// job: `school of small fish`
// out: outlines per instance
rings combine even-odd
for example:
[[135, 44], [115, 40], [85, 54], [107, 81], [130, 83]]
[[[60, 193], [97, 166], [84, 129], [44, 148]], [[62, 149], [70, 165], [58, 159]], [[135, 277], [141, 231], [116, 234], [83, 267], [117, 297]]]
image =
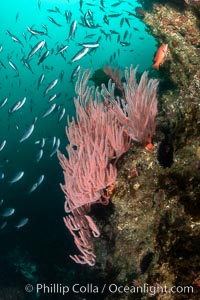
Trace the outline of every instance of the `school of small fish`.
[[[66, 95], [62, 95], [66, 87], [63, 83], [65, 81], [69, 84], [74, 84], [81, 68], [85, 68], [84, 61], [85, 57], [90, 58], [90, 63], [89, 68], [92, 64], [92, 58], [101, 54], [101, 45], [115, 41], [117, 47], [113, 54], [109, 53], [107, 57], [102, 59], [102, 63], [114, 63], [120, 55], [121, 51], [134, 51], [132, 42], [134, 33], [140, 31], [135, 25], [135, 21], [137, 17], [134, 6], [131, 1], [120, 0], [113, 2], [102, 0], [96, 2], [80, 0], [77, 5], [79, 5], [79, 15], [75, 14], [69, 5], [70, 1], [66, 1], [66, 9], [62, 9], [57, 6], [53, 6], [48, 8], [43, 11], [43, 0], [38, 0], [38, 14], [43, 15], [43, 23], [27, 24], [23, 32], [16, 32], [16, 28], [8, 28], [5, 33], [5, 39], [11, 39], [14, 43], [14, 50], [6, 55], [7, 59], [2, 59], [1, 55], [4, 51], [4, 43], [0, 44], [0, 71], [5, 73], [8, 70], [13, 72], [12, 82], [18, 82], [18, 87], [20, 90], [23, 78], [20, 73], [24, 72], [24, 68], [32, 74], [33, 82], [33, 89], [41, 93], [41, 97], [46, 103], [46, 108], [38, 115], [33, 117], [24, 129], [20, 124], [15, 124], [19, 137], [18, 144], [21, 145], [30, 142], [30, 147], [34, 144], [39, 147], [34, 159], [36, 164], [39, 164], [45, 154], [45, 144], [50, 141], [52, 143], [51, 150], [48, 154], [51, 159], [57, 152], [61, 143], [60, 138], [55, 136], [49, 137], [44, 136], [36, 139], [34, 134], [37, 128], [39, 128], [43, 119], [51, 115], [57, 114], [57, 123], [60, 124], [67, 112], [67, 106]], [[10, 95], [0, 98], [0, 113], [5, 114], [6, 108], [8, 112], [8, 119], [20, 113], [22, 117], [27, 114], [27, 106], [29, 105], [32, 113], [34, 102], [27, 93], [27, 88], [24, 91], [24, 97], [18, 98], [17, 93], [14, 102], [10, 103], [9, 99]], [[11, 188], [26, 178], [26, 172], [23, 170], [13, 170], [13, 175], [7, 179], [5, 167], [9, 159], [5, 159], [4, 156], [8, 142], [6, 138], [0, 136], [0, 184], [7, 180]], [[9, 220], [15, 213], [16, 209], [13, 207], [7, 207], [5, 199], [0, 199], [0, 229], [3, 230], [8, 226]], [[51, 39], [51, 26], [55, 26], [59, 32], [61, 28], [65, 29], [66, 35], [61, 41], [60, 37], [53, 48], [49, 46]], [[38, 174], [38, 176], [32, 184], [27, 188], [27, 197], [38, 189], [41, 184], [45, 181], [45, 174]], [[29, 221], [29, 217], [23, 217], [16, 222], [15, 229], [20, 229], [26, 225]], [[54, 57], [60, 57], [61, 62], [57, 70], [47, 62]], [[75, 43], [79, 48], [69, 57], [68, 52]], [[111, 28], [112, 19], [118, 20], [118, 28]], [[96, 21], [97, 10], [102, 17], [100, 23]], [[20, 16], [24, 12], [16, 12], [16, 25]], [[78, 33], [79, 28], [84, 29], [85, 34], [80, 36]], [[129, 10], [120, 9], [125, 2]], [[41, 75], [37, 79], [35, 75], [39, 70]], [[53, 79], [48, 75], [58, 73]], [[63, 103], [58, 103], [63, 98]], [[63, 121], [63, 126], [67, 125]]]

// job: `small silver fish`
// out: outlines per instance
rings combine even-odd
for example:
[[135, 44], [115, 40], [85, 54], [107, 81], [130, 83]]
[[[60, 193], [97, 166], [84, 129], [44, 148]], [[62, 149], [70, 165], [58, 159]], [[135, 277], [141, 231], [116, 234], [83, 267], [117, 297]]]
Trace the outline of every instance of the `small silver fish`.
[[3, 217], [8, 217], [14, 214], [15, 210], [14, 208], [6, 208], [1, 215]]
[[43, 148], [45, 144], [45, 138], [42, 138], [40, 147]]
[[12, 184], [20, 180], [24, 175], [24, 171], [19, 171], [21, 172], [17, 172], [15, 176], [8, 182], [11, 184]]
[[18, 43], [22, 45], [24, 48], [24, 46], [21, 40], [16, 37], [17, 36], [13, 36], [11, 37], [13, 41]]
[[99, 47], [100, 44], [98, 43], [83, 43], [78, 45], [88, 48], [95, 48]]
[[57, 139], [56, 139], [55, 135], [52, 140], [52, 151], [54, 147]]
[[36, 184], [38, 183], [34, 183], [31, 188], [30, 188], [28, 193], [30, 194], [31, 193], [36, 190], [38, 185]]
[[50, 52], [48, 49], [41, 57], [39, 60], [37, 65], [39, 65], [49, 56]]
[[33, 133], [34, 129], [34, 124], [32, 124], [32, 125], [28, 127], [28, 128], [25, 132], [21, 138], [19, 142], [20, 142], [20, 143], [24, 141], [28, 138], [29, 138], [32, 133]]
[[42, 140], [39, 140], [35, 141], [35, 144], [40, 144], [40, 148], [43, 148], [45, 144], [45, 138], [42, 138]]
[[58, 26], [59, 27], [63, 27], [63, 26], [55, 21], [52, 17], [48, 16], [49, 21]]
[[65, 107], [63, 107], [58, 117], [58, 123], [61, 121], [65, 114]]
[[49, 91], [54, 88], [57, 83], [58, 83], [58, 79], [53, 80], [50, 84], [49, 84], [44, 92], [45, 97]]
[[46, 35], [46, 32], [35, 30], [34, 30], [28, 26], [27, 25], [27, 30], [33, 35]]
[[0, 180], [3, 180], [4, 178], [5, 177], [4, 172], [0, 171]]
[[36, 190], [43, 181], [44, 179], [44, 175], [42, 175], [44, 174], [40, 175], [36, 182], [33, 184], [29, 191], [29, 194]]
[[13, 71], [14, 69], [17, 74], [17, 76], [19, 76], [19, 72], [17, 66], [11, 61], [9, 61], [9, 65], [13, 68]]
[[18, 224], [14, 226], [18, 229], [24, 226], [28, 223], [29, 219], [30, 218], [23, 218], [17, 223]]
[[19, 105], [20, 107], [21, 101], [17, 101], [19, 102], [15, 103], [11, 109], [9, 109], [9, 113], [12, 113], [16, 111], [17, 110], [18, 110]]
[[79, 60], [88, 53], [89, 49], [90, 48], [86, 47], [82, 49], [78, 52], [76, 54], [72, 59], [71, 62], [72, 63], [78, 60]]
[[71, 24], [69, 33], [68, 37], [68, 41], [74, 36], [76, 29], [77, 25], [77, 21], [75, 19]]
[[59, 149], [60, 144], [60, 140], [61, 139], [57, 138], [56, 143], [53, 150], [52, 151], [50, 155], [50, 158], [54, 156], [55, 154]]
[[36, 156], [36, 162], [39, 162], [41, 159], [43, 155], [43, 149], [40, 149]]
[[42, 118], [44, 118], [51, 114], [55, 108], [56, 107], [56, 103], [54, 103], [42, 116]]
[[72, 73], [71, 76], [70, 82], [74, 82], [73, 81], [78, 74], [81, 68], [81, 66], [79, 65], [76, 67], [75, 68]]
[[39, 42], [31, 49], [31, 50], [28, 55], [27, 60], [28, 60], [41, 48], [43, 48], [46, 42], [47, 41], [43, 40]]
[[0, 145], [0, 151], [2, 151], [6, 144], [6, 140], [3, 140], [1, 144]]
[[1, 230], [5, 228], [7, 224], [7, 221], [5, 221], [1, 224], [0, 228]]
[[45, 77], [44, 73], [43, 75], [42, 73], [38, 80], [38, 82], [37, 89], [38, 87], [38, 90], [41, 85]]
[[34, 74], [34, 73], [29, 63], [29, 62], [24, 59], [23, 58], [23, 62], [26, 68], [31, 71], [32, 74]]
[[[70, 23], [72, 15], [72, 12], [70, 11], [65, 11], [65, 17], [68, 24]], [[83, 0], [81, 0], [81, 1], [82, 1]]]
[[68, 47], [68, 45], [64, 46], [61, 46], [63, 47], [59, 48], [56, 54], [57, 55], [64, 52]]
[[50, 97], [48, 101], [49, 102], [53, 101], [57, 96], [57, 94], [55, 94], [51, 96]]
[[26, 101], [26, 97], [24, 97], [20, 102], [17, 108], [17, 110], [21, 108], [25, 103]]
[[0, 108], [2, 108], [7, 102], [8, 98], [5, 98], [0, 104]]
[[13, 105], [13, 106], [10, 110], [9, 108], [9, 113], [12, 113], [18, 110], [24, 105], [26, 101], [26, 97], [25, 97], [20, 101], [19, 101]]
[[43, 173], [41, 176], [40, 175], [37, 182], [38, 186], [43, 182], [45, 176], [44, 175]]

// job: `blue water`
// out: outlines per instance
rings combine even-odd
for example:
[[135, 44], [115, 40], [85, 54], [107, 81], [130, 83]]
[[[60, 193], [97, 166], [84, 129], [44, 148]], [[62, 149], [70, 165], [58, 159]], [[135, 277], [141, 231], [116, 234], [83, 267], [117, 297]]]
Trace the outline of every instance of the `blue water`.
[[[103, 67], [107, 64], [118, 65], [123, 69], [133, 63], [134, 67], [139, 64], [139, 71], [148, 70], [151, 66], [156, 46], [154, 38], [147, 33], [145, 24], [138, 18], [128, 15], [127, 11], [135, 13], [134, 8], [138, 6], [137, 1], [123, 2], [118, 6], [111, 6], [118, 1], [104, 1], [104, 11], [100, 9], [100, 1], [83, 1], [82, 13], [80, 9], [80, 1], [51, 1], [42, 0], [40, 9], [37, 0], [0, 1], [1, 26], [0, 31], [0, 44], [3, 48], [0, 54], [0, 60], [6, 68], [0, 65], [1, 78], [0, 87], [0, 102], [8, 96], [8, 101], [4, 107], [0, 108], [0, 143], [4, 140], [8, 141], [0, 154], [0, 171], [5, 174], [5, 178], [0, 181], [0, 199], [4, 199], [0, 209], [0, 215], [6, 207], [15, 207], [15, 213], [6, 219], [7, 225], [0, 232], [0, 240], [4, 245], [6, 251], [10, 251], [17, 243], [23, 245], [23, 241], [35, 243], [33, 248], [37, 248], [44, 236], [48, 239], [52, 239], [52, 230], [56, 236], [55, 228], [56, 224], [60, 230], [58, 235], [61, 235], [59, 242], [60, 249], [66, 247], [66, 232], [62, 222], [64, 197], [59, 187], [59, 182], [63, 181], [62, 174], [56, 155], [51, 158], [49, 156], [52, 150], [52, 138], [55, 136], [61, 140], [60, 150], [63, 152], [67, 144], [67, 139], [65, 135], [66, 115], [74, 116], [74, 107], [73, 100], [75, 83], [69, 82], [73, 70], [78, 64], [83, 69], [90, 68], [92, 72]], [[33, 74], [23, 65], [22, 58], [27, 56], [31, 48], [44, 38], [51, 55], [38, 66], [39, 57], [47, 50], [38, 51], [29, 61]], [[98, 48], [76, 62], [69, 64], [73, 56], [82, 48], [78, 43], [89, 42], [96, 42], [101, 37]], [[66, 114], [60, 123], [57, 122], [60, 109], [42, 120], [41, 115], [55, 102], [57, 106], [66, 107]], [[81, 25], [81, 18], [88, 10], [92, 11], [95, 28], [90, 28]], [[31, 136], [23, 143], [19, 142], [27, 127], [31, 125], [35, 117], [38, 118], [35, 124], [35, 129]], [[36, 163], [36, 156], [40, 146], [34, 142], [43, 138], [47, 139], [44, 149], [44, 155], [39, 163]], [[45, 180], [37, 190], [29, 195], [28, 191], [40, 174], [45, 174]], [[49, 83], [53, 80], [60, 77], [61, 72], [64, 72], [64, 77], [46, 97], [44, 92]], [[27, 29], [27, 25], [35, 30], [44, 31], [43, 24], [48, 28], [48, 36], [31, 36]], [[22, 108], [12, 114], [7, 112], [18, 101], [27, 96], [26, 102]], [[128, 35], [125, 41], [131, 44], [127, 46], [123, 46], [117, 41], [118, 35], [109, 33], [111, 29], [120, 33], [120, 41], [123, 41], [124, 32], [128, 29]], [[74, 38], [67, 42], [71, 22], [77, 19], [77, 27]], [[19, 171], [25, 171], [23, 178], [11, 186], [8, 181]], [[29, 221], [26, 226], [18, 231], [14, 227], [22, 217], [28, 217]], [[60, 55], [56, 55], [57, 47], [62, 45], [69, 45], [65, 53], [65, 61]], [[48, 97], [55, 93], [62, 93], [60, 97], [49, 104]], [[122, 13], [120, 17], [108, 17], [109, 25], [103, 22], [104, 15], [108, 15]], [[16, 65], [19, 71], [19, 77], [16, 77], [16, 73], [8, 63], [8, 58]], [[73, 15], [68, 25], [64, 14], [66, 10], [71, 11]], [[23, 46], [13, 40], [6, 32], [8, 30], [22, 42]], [[46, 78], [38, 90], [38, 79], [43, 72]], [[120, 28], [120, 22], [123, 17], [129, 18], [130, 28], [126, 22]], [[48, 16], [52, 17], [63, 27], [59, 27], [48, 20]], [[48, 12], [47, 9], [55, 9], [55, 5], [61, 12]], [[5, 218], [0, 216], [0, 226], [5, 222]], [[109, 34], [111, 38], [106, 38], [101, 30]], [[86, 35], [95, 34], [92, 38], [85, 39]], [[26, 34], [26, 40], [22, 34]]]

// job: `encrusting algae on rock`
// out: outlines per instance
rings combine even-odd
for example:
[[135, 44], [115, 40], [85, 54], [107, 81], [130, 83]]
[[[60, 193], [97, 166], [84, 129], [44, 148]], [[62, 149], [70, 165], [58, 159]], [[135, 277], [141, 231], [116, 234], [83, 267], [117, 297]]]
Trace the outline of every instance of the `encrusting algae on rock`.
[[[160, 86], [158, 94], [159, 110], [157, 118], [157, 129], [153, 139], [154, 151], [148, 151], [138, 144], [134, 143], [128, 153], [121, 158], [118, 163], [119, 171], [113, 192], [109, 218], [106, 226], [102, 224], [102, 245], [104, 245], [104, 251], [97, 253], [97, 264], [104, 269], [109, 282], [110, 278], [114, 278], [116, 284], [132, 286], [166, 287], [164, 292], [160, 288], [155, 289], [155, 295], [146, 290], [140, 293], [130, 294], [118, 294], [115, 299], [161, 299], [166, 300], [187, 299], [194, 300], [198, 299], [198, 274], [199, 256], [198, 251], [200, 214], [198, 200], [200, 196], [200, 163], [199, 159], [200, 131], [200, 77], [199, 60], [200, 34], [198, 24], [198, 17], [199, 11], [182, 2], [182, 11], [180, 11], [180, 0], [172, 6], [172, 0], [164, 4], [154, 3], [152, 10], [144, 12], [143, 20], [149, 27], [149, 31], [159, 40], [160, 44], [168, 44], [168, 51], [165, 62], [159, 69], [151, 72], [159, 72]], [[173, 286], [189, 287], [179, 292], [173, 293], [169, 290]], [[142, 1], [147, 5], [153, 1]], [[105, 299], [113, 299], [111, 294]]]

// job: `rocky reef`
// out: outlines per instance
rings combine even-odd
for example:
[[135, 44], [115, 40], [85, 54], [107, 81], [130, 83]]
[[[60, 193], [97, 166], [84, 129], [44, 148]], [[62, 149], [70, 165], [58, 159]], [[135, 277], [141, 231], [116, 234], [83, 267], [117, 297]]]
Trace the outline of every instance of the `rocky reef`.
[[[200, 274], [198, 273], [199, 257], [200, 210], [198, 202], [200, 198], [200, 72], [199, 64], [200, 46], [199, 16], [200, 12], [197, 6], [189, 5], [183, 1], [156, 1], [142, 1], [145, 9], [142, 17], [152, 35], [154, 35], [160, 44], [167, 43], [169, 49], [164, 63], [159, 70], [152, 71], [160, 80], [160, 86], [158, 94], [159, 106], [159, 112], [157, 118], [157, 129], [154, 139], [154, 151], [149, 151], [133, 142], [131, 149], [118, 163], [118, 177], [113, 194], [109, 218], [107, 218], [107, 225], [102, 226], [102, 238], [99, 253], [97, 253], [99, 267], [107, 274], [108, 282], [116, 281], [120, 285], [132, 287], [132, 292], [111, 294], [105, 299], [162, 299], [166, 300], [187, 299], [199, 299]], [[171, 287], [177, 288], [176, 292], [171, 291]], [[137, 287], [143, 287], [138, 291], [133, 291]]]

